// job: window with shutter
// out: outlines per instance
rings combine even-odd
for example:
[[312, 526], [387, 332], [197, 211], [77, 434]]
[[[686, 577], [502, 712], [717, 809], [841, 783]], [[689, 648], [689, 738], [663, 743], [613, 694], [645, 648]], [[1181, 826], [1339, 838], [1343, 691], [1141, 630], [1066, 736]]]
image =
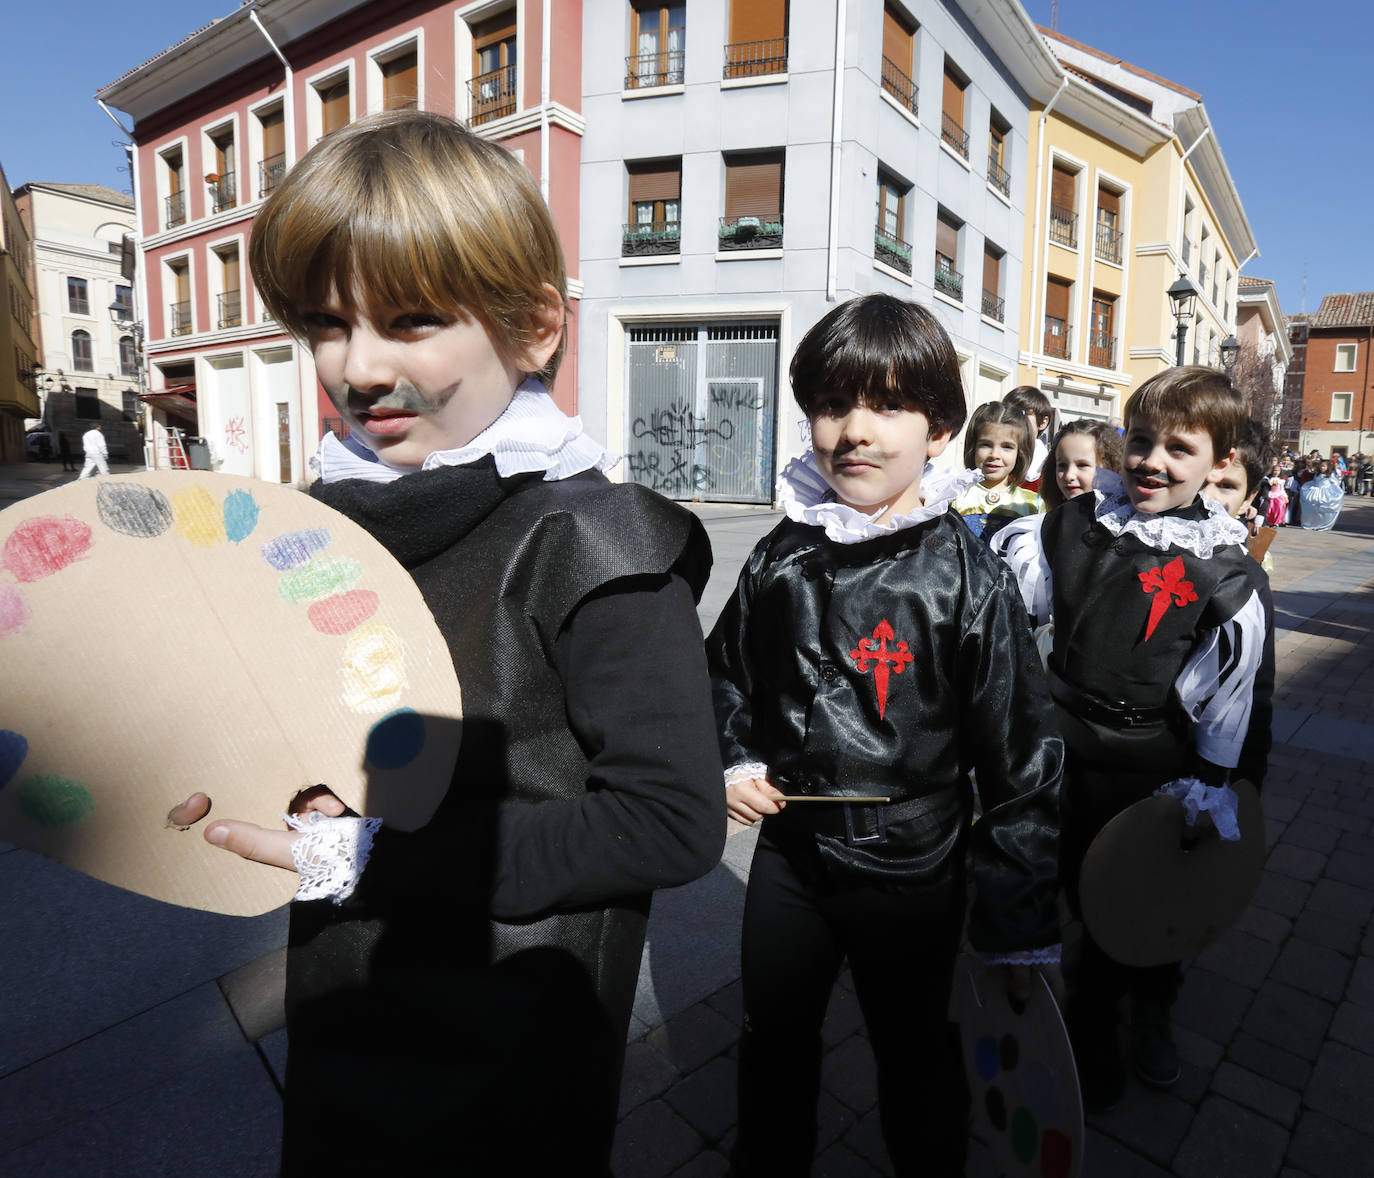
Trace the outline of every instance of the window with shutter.
[[965, 92], [968, 82], [962, 73], [946, 57], [944, 70], [942, 114], [942, 141], [966, 159], [968, 158], [968, 137], [965, 127]]
[[259, 114], [262, 138], [262, 157], [258, 165], [258, 197], [263, 198], [273, 190], [285, 174], [285, 144], [283, 108], [279, 105], [270, 110]]
[[884, 6], [883, 38], [882, 88], [914, 114], [916, 110], [917, 87], [914, 81], [914, 28], [905, 17], [890, 6]]
[[684, 78], [684, 59], [686, 8], [684, 4], [664, 4], [656, 0], [633, 0], [631, 8], [631, 52], [627, 60], [626, 89], [683, 84]]
[[782, 245], [782, 218], [784, 171], [784, 156], [782, 150], [728, 156], [725, 161], [725, 205], [719, 233], [721, 248], [776, 248]]
[[327, 135], [346, 126], [349, 121], [349, 105], [350, 89], [347, 75], [341, 78], [317, 88], [321, 105], [321, 127], [322, 135]]
[[729, 42], [725, 47], [724, 77], [728, 79], [766, 75], [785, 72], [787, 68], [787, 34], [788, 0], [730, 0], [729, 29]]
[[516, 15], [513, 9], [474, 23], [471, 27], [473, 42], [473, 77], [469, 85], [471, 104], [471, 124], [476, 125], [514, 113], [517, 108], [517, 79], [518, 65]]
[[1045, 354], [1061, 358], [1069, 358], [1069, 314], [1071, 299], [1071, 282], [1052, 275], [1046, 281], [1044, 347]]
[[418, 103], [418, 70], [417, 51], [413, 48], [408, 51], [395, 56], [380, 64], [383, 93], [383, 109], [414, 109]]
[[937, 214], [935, 267], [934, 284], [937, 291], [961, 301], [963, 297], [963, 276], [959, 269], [958, 245], [959, 233], [959, 223], [942, 211]]
[[1049, 240], [1070, 248], [1076, 248], [1077, 243], [1076, 222], [1076, 173], [1056, 162], [1052, 167], [1051, 182], [1051, 197], [1049, 215]]
[[985, 243], [983, 273], [982, 314], [999, 322], [1005, 322], [1005, 303], [1001, 292], [1001, 267], [1002, 253], [989, 243]]

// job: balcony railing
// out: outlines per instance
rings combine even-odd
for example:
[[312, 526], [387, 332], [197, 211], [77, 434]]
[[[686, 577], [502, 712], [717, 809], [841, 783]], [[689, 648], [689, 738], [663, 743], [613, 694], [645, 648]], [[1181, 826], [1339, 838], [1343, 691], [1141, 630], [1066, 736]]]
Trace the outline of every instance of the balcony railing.
[[954, 268], [954, 260], [936, 251], [935, 259], [934, 286], [937, 291], [961, 302], [963, 297], [963, 275]]
[[882, 89], [891, 95], [913, 114], [917, 114], [917, 87], [913, 80], [890, 59], [884, 56], [882, 60], [882, 70], [881, 83]]
[[998, 160], [990, 154], [988, 161], [988, 183], [1007, 196], [1011, 195], [1011, 175], [1009, 170], [1002, 166]]
[[1005, 300], [992, 291], [985, 288], [982, 293], [982, 315], [1000, 322], [1005, 322]]
[[724, 79], [755, 77], [787, 72], [788, 37], [781, 37], [756, 41], [732, 43], [724, 45], [724, 58], [723, 75]]
[[960, 124], [947, 113], [943, 113], [941, 137], [943, 141], [967, 160], [969, 156], [969, 137]]
[[719, 251], [776, 249], [782, 247], [783, 227], [781, 214], [769, 213], [768, 214], [746, 215], [720, 218], [718, 230], [718, 247]]
[[191, 312], [191, 304], [189, 299], [169, 304], [169, 335], [177, 336], [190, 334], [192, 329]]
[[69, 295], [69, 313], [73, 315], [82, 315], [90, 315], [89, 298], [81, 296], [73, 297]]
[[210, 183], [210, 196], [214, 211], [218, 212], [236, 205], [237, 201], [236, 190], [236, 174], [232, 172], [218, 173], [217, 179]]
[[1066, 207], [1052, 204], [1050, 208], [1049, 237], [1051, 241], [1070, 248], [1077, 248], [1077, 213]]
[[912, 271], [912, 248], [910, 244], [896, 236], [885, 231], [880, 225], [875, 230], [875, 260], [895, 269], [909, 276]]
[[217, 295], [218, 304], [217, 327], [221, 329], [240, 326], [242, 322], [241, 303], [241, 292], [237, 290], [228, 290]]
[[[682, 49], [670, 50], [627, 56], [626, 61], [625, 90], [673, 85], [682, 85], [684, 81], [684, 53]], [[681, 45], [684, 29], [669, 30], [670, 41], [675, 40]]]
[[259, 175], [258, 194], [259, 198], [263, 198], [273, 191], [284, 176], [286, 171], [286, 157], [284, 152], [266, 158], [259, 163]]
[[623, 228], [622, 256], [677, 255], [680, 251], [680, 223], [676, 220], [625, 224]]
[[512, 64], [475, 77], [467, 83], [470, 103], [470, 125], [475, 126], [515, 113], [517, 105], [517, 67]]
[[1089, 364], [1095, 367], [1107, 369], [1113, 369], [1116, 339], [1108, 333], [1094, 330], [1090, 332], [1089, 353]]
[[165, 207], [165, 228], [171, 228], [184, 224], [186, 219], [185, 208], [185, 196], [184, 191], [177, 191], [166, 196], [164, 201]]
[[1098, 259], [1117, 264], [1121, 264], [1122, 252], [1121, 245], [1123, 234], [1108, 225], [1100, 223], [1095, 226], [1095, 254]]
[[1070, 328], [1065, 320], [1046, 315], [1044, 335], [1044, 355], [1068, 360], [1070, 354]]

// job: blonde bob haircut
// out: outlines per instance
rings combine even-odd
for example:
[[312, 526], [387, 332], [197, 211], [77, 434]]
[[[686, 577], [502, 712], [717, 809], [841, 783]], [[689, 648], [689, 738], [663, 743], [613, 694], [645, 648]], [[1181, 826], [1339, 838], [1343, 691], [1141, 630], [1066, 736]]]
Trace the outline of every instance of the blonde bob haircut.
[[[425, 310], [473, 315], [487, 329], [499, 354], [519, 366], [529, 346], [547, 333], [552, 318], [566, 328], [566, 266], [551, 216], [529, 171], [506, 150], [478, 137], [452, 119], [430, 112], [397, 110], [370, 115], [325, 137], [290, 170], [256, 216], [248, 250], [255, 285], [270, 313], [297, 338], [306, 336], [305, 315], [334, 301], [345, 313]], [[549, 385], [563, 357], [563, 337], [555, 352], [536, 376]]]

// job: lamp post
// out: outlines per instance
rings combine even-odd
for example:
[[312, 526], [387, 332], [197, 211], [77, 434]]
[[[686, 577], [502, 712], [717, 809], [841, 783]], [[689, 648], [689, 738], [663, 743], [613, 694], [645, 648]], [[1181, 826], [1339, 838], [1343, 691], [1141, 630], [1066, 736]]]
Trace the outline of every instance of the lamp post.
[[1241, 347], [1240, 342], [1234, 334], [1230, 334], [1221, 342], [1220, 347], [1224, 370], [1230, 377]]
[[1192, 315], [1195, 300], [1198, 292], [1186, 276], [1179, 278], [1166, 292], [1171, 301], [1175, 318], [1176, 365], [1181, 367], [1184, 363], [1186, 334]]

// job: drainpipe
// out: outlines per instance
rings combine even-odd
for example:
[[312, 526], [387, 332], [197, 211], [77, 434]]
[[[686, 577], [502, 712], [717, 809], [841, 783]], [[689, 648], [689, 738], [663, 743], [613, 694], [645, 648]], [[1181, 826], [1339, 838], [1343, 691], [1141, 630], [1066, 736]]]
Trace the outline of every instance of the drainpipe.
[[266, 29], [254, 8], [249, 10], [249, 18], [257, 27], [273, 52], [283, 64], [285, 72], [285, 93], [283, 102], [285, 118], [286, 167], [289, 169], [295, 161], [295, 112], [293, 86], [293, 71], [289, 62]]
[[552, 0], [543, 0], [541, 15], [541, 101], [540, 124], [540, 188], [545, 204], [549, 203], [550, 132], [549, 109], [551, 98], [551, 46]]
[[[1045, 235], [1041, 228], [1043, 197], [1043, 172], [1048, 149], [1045, 133], [1047, 118], [1070, 83], [1067, 74], [1043, 111], [1038, 122], [1034, 222], [1035, 232], [1032, 277], [1031, 321], [1028, 326], [1032, 334], [1029, 342], [1040, 345], [1028, 349], [1032, 354], [1043, 353], [1043, 307], [1045, 296], [1046, 274], [1041, 272], [1043, 239]], [[1037, 366], [1037, 388], [1043, 381], [1043, 370]]]
[[836, 20], [831, 142], [829, 230], [827, 257], [827, 301], [834, 302], [837, 298], [839, 233], [840, 229], [840, 195], [843, 113], [844, 66], [846, 50], [845, 36], [847, 27], [848, 0], [836, 0]]

